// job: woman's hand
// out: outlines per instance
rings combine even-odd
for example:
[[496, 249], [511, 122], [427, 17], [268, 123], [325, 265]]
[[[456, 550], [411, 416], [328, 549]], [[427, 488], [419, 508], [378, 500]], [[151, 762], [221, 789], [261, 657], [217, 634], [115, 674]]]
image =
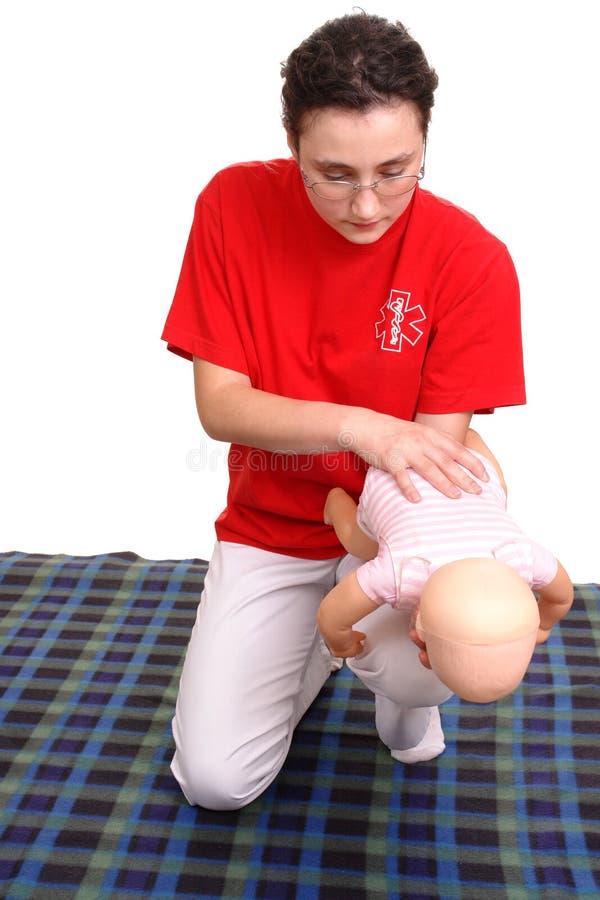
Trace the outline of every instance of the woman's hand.
[[402, 493], [412, 502], [419, 502], [420, 496], [411, 479], [409, 469], [416, 471], [442, 493], [451, 498], [459, 498], [462, 491], [470, 493], [481, 493], [481, 487], [465, 469], [481, 480], [487, 481], [488, 477], [482, 462], [469, 452], [452, 433], [464, 436], [470, 420], [471, 413], [459, 413], [448, 416], [422, 416], [428, 423], [432, 422], [449, 429], [445, 432], [421, 421], [410, 422], [362, 409], [356, 411], [355, 421], [339, 435], [339, 444], [342, 449], [352, 450], [370, 464], [394, 475]]

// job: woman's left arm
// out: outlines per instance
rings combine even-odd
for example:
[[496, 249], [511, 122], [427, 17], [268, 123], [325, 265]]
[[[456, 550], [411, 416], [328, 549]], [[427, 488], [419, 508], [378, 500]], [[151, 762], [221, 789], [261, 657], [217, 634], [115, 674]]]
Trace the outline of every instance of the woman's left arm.
[[423, 424], [450, 435], [456, 440], [464, 444], [464, 443], [473, 413], [471, 410], [466, 412], [462, 412], [443, 414], [433, 414], [417, 412], [414, 419], [416, 423]]

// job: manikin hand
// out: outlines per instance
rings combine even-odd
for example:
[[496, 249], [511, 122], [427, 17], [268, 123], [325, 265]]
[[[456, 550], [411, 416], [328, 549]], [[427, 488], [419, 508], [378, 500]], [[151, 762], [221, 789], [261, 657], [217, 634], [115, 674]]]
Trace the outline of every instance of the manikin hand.
[[427, 652], [426, 645], [419, 637], [416, 628], [416, 622], [419, 606], [417, 603], [411, 614], [409, 625], [409, 636], [411, 640], [419, 649], [419, 659], [424, 668], [432, 669]]
[[339, 632], [334, 635], [323, 634], [325, 641], [333, 656], [340, 658], [345, 658], [358, 656], [364, 649], [363, 645], [366, 638], [366, 634], [353, 630], [347, 630], [349, 631]]
[[[348, 496], [342, 488], [336, 487], [331, 489], [328, 493], [324, 507], [323, 521], [326, 525], [334, 525], [336, 510], [346, 497]], [[354, 510], [357, 504], [353, 504]]]

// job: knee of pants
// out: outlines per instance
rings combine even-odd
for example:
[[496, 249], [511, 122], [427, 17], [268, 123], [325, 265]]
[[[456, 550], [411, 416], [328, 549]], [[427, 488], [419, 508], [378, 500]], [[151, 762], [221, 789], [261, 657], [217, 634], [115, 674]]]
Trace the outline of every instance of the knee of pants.
[[431, 670], [425, 668], [419, 661], [418, 650], [408, 636], [409, 614], [384, 605], [365, 620], [356, 624], [357, 630], [364, 630], [367, 634], [366, 650], [360, 655], [348, 661], [348, 666], [361, 681], [375, 693], [386, 697], [396, 704], [410, 708], [438, 706], [453, 694]]
[[192, 762], [182, 761], [179, 750], [174, 757], [171, 768], [188, 802], [207, 809], [222, 811], [240, 809], [252, 801], [263, 789], [257, 789], [256, 780], [248, 777], [252, 774], [247, 772], [233, 760], [216, 761], [199, 758]]
[[360, 657], [349, 661], [348, 666], [353, 672], [374, 694], [383, 696], [400, 706], [414, 708], [437, 706], [446, 701], [452, 696], [452, 691], [438, 679], [433, 672], [422, 667], [419, 661], [401, 667], [395, 664], [386, 666], [384, 661], [380, 667], [374, 668], [364, 665]]
[[178, 747], [171, 765], [171, 769], [189, 803], [208, 809], [222, 811], [240, 809], [256, 799], [273, 781], [285, 759], [287, 744], [261, 750], [251, 742], [234, 750], [218, 746], [196, 749], [191, 752]]

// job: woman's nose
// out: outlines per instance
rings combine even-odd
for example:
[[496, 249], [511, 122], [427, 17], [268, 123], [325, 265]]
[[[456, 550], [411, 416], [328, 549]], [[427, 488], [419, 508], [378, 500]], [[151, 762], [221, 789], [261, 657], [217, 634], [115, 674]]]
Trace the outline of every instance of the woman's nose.
[[352, 201], [352, 209], [354, 214], [362, 219], [367, 220], [373, 219], [377, 214], [380, 208], [380, 201], [375, 190], [372, 187], [364, 186], [355, 191]]

